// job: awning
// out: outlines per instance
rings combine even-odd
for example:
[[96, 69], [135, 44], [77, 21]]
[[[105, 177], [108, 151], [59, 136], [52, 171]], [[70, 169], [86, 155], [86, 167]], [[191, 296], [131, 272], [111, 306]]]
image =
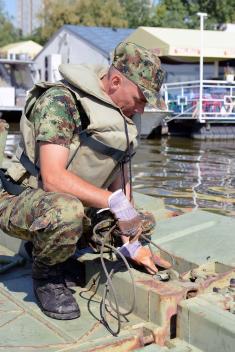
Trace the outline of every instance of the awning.
[[[160, 56], [175, 58], [183, 58], [188, 61], [194, 60], [200, 57], [200, 30], [183, 29], [173, 28], [145, 27], [139, 27], [125, 40], [128, 41], [133, 42], [148, 49], [152, 49]], [[208, 61], [225, 60], [235, 58], [234, 32], [226, 31], [210, 31], [206, 30], [203, 31], [204, 41], [204, 56]]]
[[0, 56], [3, 58], [10, 58], [8, 57], [12, 54], [16, 54], [20, 55], [21, 54], [29, 56], [27, 57], [31, 59], [32, 59], [41, 51], [42, 47], [42, 46], [37, 43], [33, 41], [21, 41], [23, 42], [18, 42], [9, 44], [4, 46], [5, 47], [0, 48]]

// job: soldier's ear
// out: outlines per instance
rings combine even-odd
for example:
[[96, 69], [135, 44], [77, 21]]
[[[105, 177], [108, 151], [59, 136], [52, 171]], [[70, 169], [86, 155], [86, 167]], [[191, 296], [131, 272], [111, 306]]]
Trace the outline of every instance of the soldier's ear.
[[115, 91], [119, 89], [121, 85], [123, 80], [121, 76], [122, 75], [116, 74], [112, 75], [112, 76], [110, 80], [110, 87], [112, 91]]

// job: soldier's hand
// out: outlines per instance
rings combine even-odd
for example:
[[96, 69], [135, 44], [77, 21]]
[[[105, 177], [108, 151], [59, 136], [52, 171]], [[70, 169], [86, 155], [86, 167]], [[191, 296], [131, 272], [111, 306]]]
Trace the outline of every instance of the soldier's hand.
[[139, 216], [136, 216], [136, 217], [130, 220], [118, 220], [118, 225], [120, 230], [122, 234], [126, 236], [131, 237], [139, 238], [140, 234], [141, 236], [142, 230], [141, 221]]
[[123, 235], [133, 237], [141, 234], [141, 219], [137, 211], [136, 210], [126, 197], [122, 190], [119, 190], [115, 192], [109, 197], [109, 206], [110, 210], [118, 221], [119, 228], [121, 232]]
[[148, 273], [153, 275], [157, 272], [158, 272], [156, 265], [165, 268], [170, 268], [171, 264], [167, 261], [151, 252], [149, 248], [145, 246], [143, 247], [139, 241], [134, 241], [136, 242], [128, 242], [121, 247], [119, 248], [119, 252], [136, 264], [143, 266], [144, 266]]

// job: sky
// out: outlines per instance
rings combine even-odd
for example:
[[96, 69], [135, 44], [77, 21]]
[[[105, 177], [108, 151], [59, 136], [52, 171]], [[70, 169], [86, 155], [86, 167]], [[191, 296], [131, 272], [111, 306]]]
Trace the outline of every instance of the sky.
[[11, 17], [16, 17], [16, 0], [2, 0], [2, 1], [4, 8], [5, 12], [7, 12], [10, 16]]

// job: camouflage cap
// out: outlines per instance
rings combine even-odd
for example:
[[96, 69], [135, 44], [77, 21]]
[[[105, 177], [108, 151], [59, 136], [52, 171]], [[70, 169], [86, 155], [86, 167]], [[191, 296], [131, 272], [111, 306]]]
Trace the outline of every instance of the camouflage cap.
[[124, 75], [138, 86], [144, 95], [149, 104], [162, 110], [167, 109], [164, 101], [160, 95], [160, 89], [162, 85], [164, 79], [165, 73], [161, 68], [161, 64], [160, 60], [157, 55], [153, 52], [135, 44], [130, 42], [122, 42], [115, 48], [114, 55], [112, 65]]

